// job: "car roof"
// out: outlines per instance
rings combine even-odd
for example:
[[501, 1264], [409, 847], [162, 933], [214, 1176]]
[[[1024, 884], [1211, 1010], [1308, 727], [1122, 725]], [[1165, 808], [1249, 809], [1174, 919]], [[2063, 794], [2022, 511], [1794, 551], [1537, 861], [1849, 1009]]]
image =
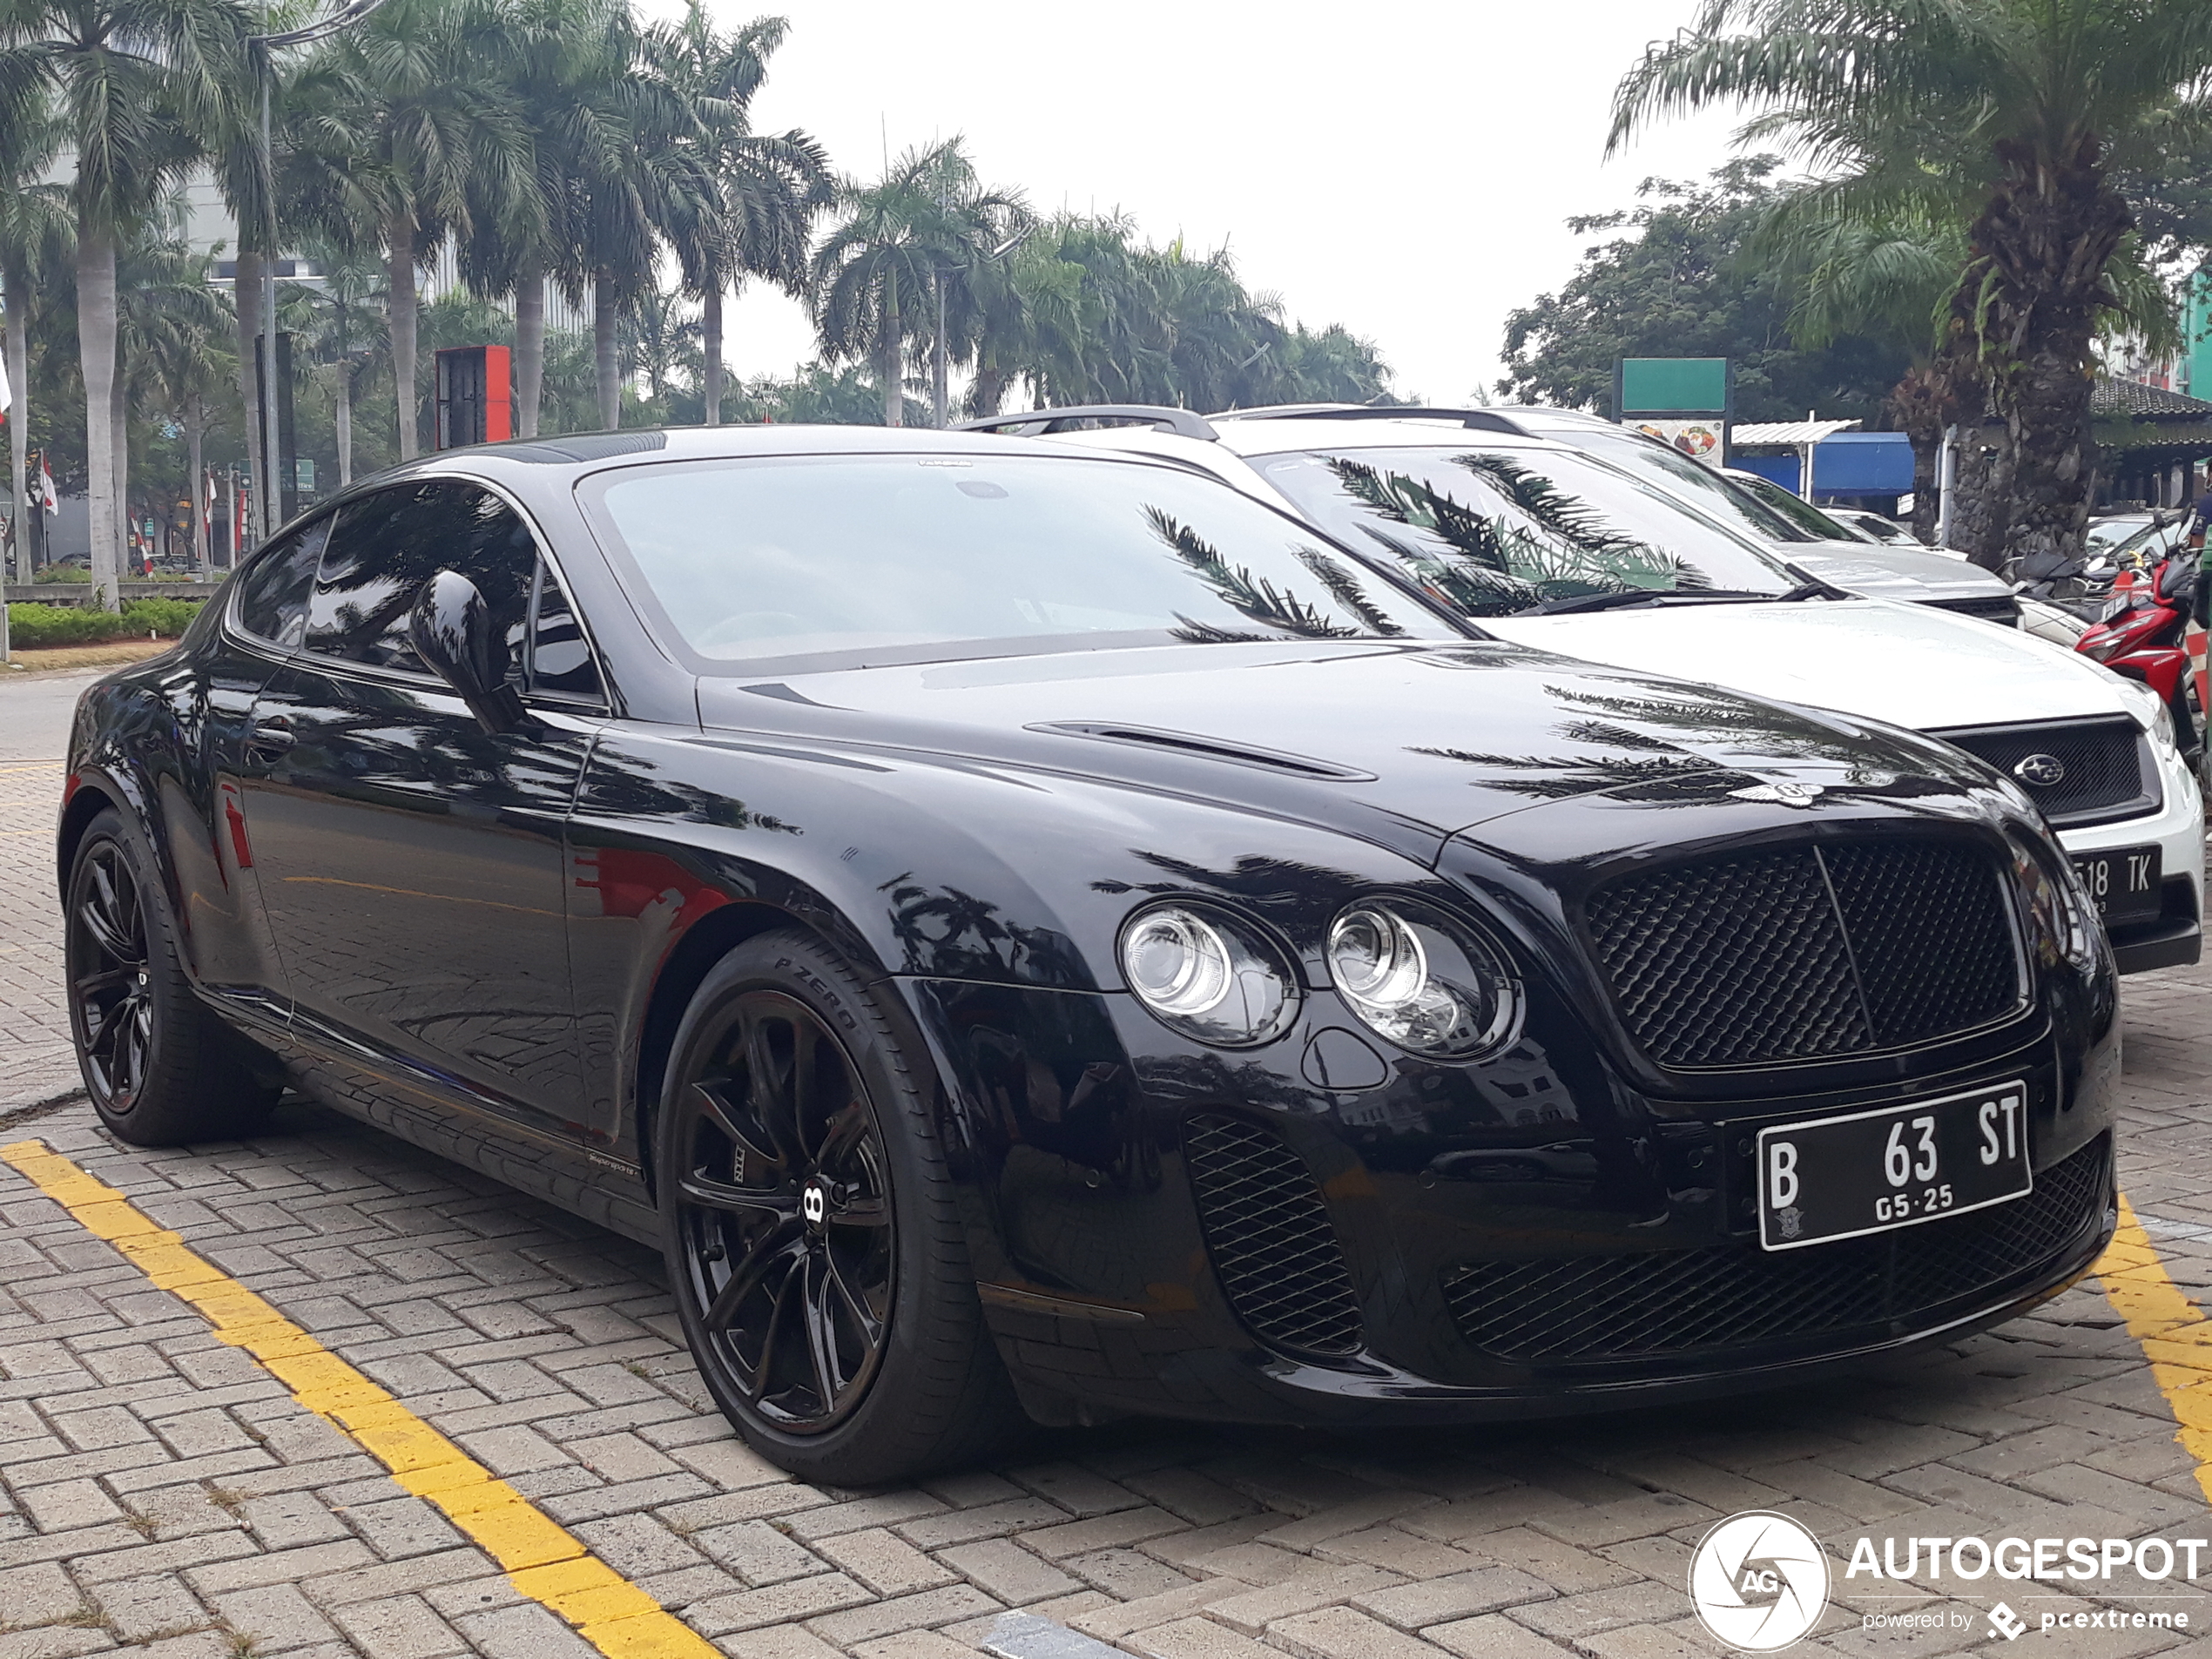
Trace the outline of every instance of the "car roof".
[[[354, 482], [343, 496], [416, 477], [466, 476], [505, 482], [524, 489], [544, 489], [610, 465], [637, 462], [846, 455], [931, 454], [984, 459], [1004, 458], [1011, 444], [1016, 453], [1065, 460], [1069, 447], [1038, 440], [929, 428], [793, 423], [631, 429], [509, 441], [432, 452]], [[1159, 459], [1134, 454], [1126, 460]]]
[[1550, 439], [1489, 429], [1470, 429], [1465, 423], [1445, 416], [1392, 419], [1367, 417], [1337, 420], [1302, 415], [1295, 420], [1218, 418], [1216, 422], [1218, 443], [1239, 455], [1270, 455], [1311, 449], [1414, 447], [1434, 448], [1471, 444], [1562, 450], [1569, 447]]

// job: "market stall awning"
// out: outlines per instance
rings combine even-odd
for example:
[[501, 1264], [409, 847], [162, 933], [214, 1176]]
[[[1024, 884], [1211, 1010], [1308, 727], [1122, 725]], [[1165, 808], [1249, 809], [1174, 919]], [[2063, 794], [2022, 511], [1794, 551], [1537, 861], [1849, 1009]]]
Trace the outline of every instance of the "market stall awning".
[[1741, 424], [1731, 427], [1729, 435], [1731, 445], [1784, 445], [1796, 447], [1818, 443], [1838, 433], [1858, 427], [1859, 421], [1856, 419]]

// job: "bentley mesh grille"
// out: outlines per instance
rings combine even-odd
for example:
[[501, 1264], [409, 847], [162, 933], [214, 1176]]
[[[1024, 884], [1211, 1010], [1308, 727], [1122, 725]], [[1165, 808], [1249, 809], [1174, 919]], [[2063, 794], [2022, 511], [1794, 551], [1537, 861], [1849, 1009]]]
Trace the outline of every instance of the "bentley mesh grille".
[[1258, 1337], [1279, 1346], [1324, 1355], [1350, 1354], [1361, 1345], [1361, 1324], [1350, 1274], [1316, 1181], [1300, 1157], [1271, 1131], [1242, 1120], [1210, 1113], [1190, 1120], [1184, 1135], [1189, 1171], [1217, 1275], [1237, 1315]]
[[1917, 840], [1753, 852], [1642, 873], [1599, 888], [1584, 907], [1592, 939], [1630, 1031], [1660, 1064], [1677, 1068], [1737, 1066], [1851, 1054], [1900, 1046], [1990, 1022], [2018, 1005], [2020, 986], [2012, 921], [1997, 866], [1976, 846]]
[[2108, 1143], [2101, 1138], [2040, 1176], [2031, 1194], [2006, 1204], [1873, 1238], [1769, 1253], [1750, 1242], [1694, 1251], [1480, 1263], [1446, 1274], [1444, 1292], [1459, 1331], [1472, 1345], [1497, 1358], [1524, 1363], [1597, 1363], [1709, 1349], [1734, 1349], [1859, 1332], [1877, 1340], [1889, 1326], [2047, 1270], [2097, 1222], [2108, 1190]]
[[[2155, 809], [2158, 797], [2155, 772], [2148, 765], [2145, 736], [2133, 719], [2123, 717], [1945, 732], [1935, 734], [1968, 752], [2018, 784], [2054, 824], [2062, 826], [2104, 821]], [[2063, 768], [2063, 776], [2055, 783], [2040, 784], [2018, 776], [2013, 769], [2030, 756], [2048, 756]]]

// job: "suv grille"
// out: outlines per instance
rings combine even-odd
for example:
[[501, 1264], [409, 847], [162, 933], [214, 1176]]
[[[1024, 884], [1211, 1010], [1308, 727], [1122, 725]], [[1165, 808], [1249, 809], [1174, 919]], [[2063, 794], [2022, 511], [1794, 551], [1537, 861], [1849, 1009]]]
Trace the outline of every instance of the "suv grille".
[[[1966, 751], [2020, 785], [2054, 826], [2083, 826], [2134, 816], [2156, 809], [2160, 793], [2142, 732], [2132, 718], [2120, 717], [1938, 732], [1932, 734]], [[2040, 755], [2056, 760], [2064, 774], [2054, 783], [2038, 784], [2020, 777], [2013, 769], [2027, 758]]]
[[1640, 874], [1599, 889], [1584, 907], [1591, 936], [1629, 1029], [1659, 1063], [1671, 1068], [1726, 1067], [1851, 1054], [1901, 1046], [1985, 1024], [2010, 1012], [2020, 1000], [2020, 972], [2004, 890], [1995, 864], [1977, 846], [1915, 840], [1755, 852]]
[[1318, 1354], [1344, 1356], [1359, 1349], [1362, 1327], [1350, 1275], [1318, 1185], [1301, 1157], [1271, 1131], [1241, 1120], [1210, 1113], [1190, 1120], [1185, 1137], [1189, 1170], [1217, 1275], [1236, 1314], [1257, 1335], [1276, 1345]]
[[1751, 1242], [1692, 1251], [1475, 1264], [1445, 1276], [1444, 1292], [1460, 1332], [1472, 1345], [1500, 1359], [1527, 1363], [1595, 1363], [1711, 1349], [1738, 1348], [1857, 1332], [1878, 1339], [1887, 1325], [2047, 1271], [2099, 1222], [2109, 1194], [2108, 1142], [2102, 1137], [2040, 1176], [2031, 1194], [2002, 1206], [1876, 1238], [1768, 1253]]

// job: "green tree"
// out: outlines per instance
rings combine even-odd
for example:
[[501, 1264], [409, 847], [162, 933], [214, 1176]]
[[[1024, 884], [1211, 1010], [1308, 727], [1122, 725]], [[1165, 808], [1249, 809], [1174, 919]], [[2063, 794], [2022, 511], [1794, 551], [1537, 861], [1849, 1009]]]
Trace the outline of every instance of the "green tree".
[[78, 334], [85, 401], [89, 515], [93, 572], [111, 606], [116, 601], [120, 524], [113, 424], [118, 320], [116, 271], [118, 249], [202, 152], [203, 137], [226, 128], [244, 84], [247, 14], [236, 0], [0, 0], [0, 154], [15, 155], [48, 108], [59, 112], [63, 139], [77, 158], [70, 205], [75, 229]]
[[420, 448], [417, 269], [448, 233], [467, 236], [475, 203], [529, 203], [536, 199], [536, 160], [528, 125], [489, 66], [502, 43], [491, 0], [387, 0], [383, 5], [320, 49], [320, 61], [302, 74], [299, 96], [313, 111], [302, 118], [300, 141], [347, 176], [347, 192], [378, 227], [388, 270], [388, 329], [397, 403], [399, 457], [412, 458]]
[[807, 259], [813, 221], [836, 199], [835, 179], [819, 144], [800, 131], [770, 136], [752, 132], [749, 109], [789, 28], [783, 17], [760, 17], [727, 36], [714, 29], [701, 0], [688, 0], [682, 19], [657, 28], [647, 37], [647, 52], [656, 75], [690, 108], [698, 122], [697, 146], [710, 193], [679, 197], [675, 206], [700, 211], [679, 213], [666, 228], [684, 273], [685, 287], [701, 303], [702, 395], [705, 423], [718, 424], [725, 391], [724, 307], [725, 295], [755, 277], [796, 298], [804, 295], [808, 278]]
[[572, 304], [590, 298], [594, 363], [600, 427], [614, 430], [621, 417], [620, 314], [654, 280], [665, 226], [711, 215], [714, 185], [700, 153], [700, 120], [682, 98], [651, 72], [643, 32], [623, 0], [588, 0], [589, 22], [577, 24], [557, 102], [538, 113], [539, 141], [557, 169], [560, 185], [550, 220], [561, 242], [556, 275]]
[[2212, 130], [2212, 8], [2201, 0], [1709, 0], [1693, 29], [1651, 48], [1615, 92], [1613, 147], [1654, 118], [1721, 104], [1762, 109], [1757, 134], [1797, 142], [1817, 165], [1895, 152], [1892, 134], [1971, 134], [1941, 139], [1935, 165], [1967, 162], [1977, 202], [1946, 325], [1945, 349], [1970, 353], [1992, 411], [2005, 422], [2011, 442], [2012, 556], [2062, 556], [2080, 546], [2094, 481], [2088, 406], [2099, 325], [2121, 300], [2111, 271], [2134, 223], [2114, 171], [2159, 146]]
[[940, 285], [944, 287], [947, 352], [976, 332], [974, 293], [962, 278], [972, 264], [995, 252], [1028, 218], [1018, 197], [983, 187], [958, 137], [903, 152], [872, 185], [847, 179], [839, 190], [844, 216], [817, 249], [812, 264], [817, 330], [826, 359], [865, 361], [876, 374], [886, 426], [903, 424], [905, 368], [911, 347], [933, 341]]
[[1589, 409], [1612, 417], [1614, 368], [1619, 358], [1638, 356], [1724, 356], [1733, 362], [1737, 419], [1748, 421], [1799, 419], [1812, 407], [1840, 418], [1873, 419], [1908, 361], [1905, 351], [1844, 332], [1817, 350], [1801, 349], [1791, 338], [1791, 318], [1798, 297], [1786, 268], [1771, 260], [1746, 258], [1746, 246], [1784, 194], [1771, 180], [1779, 158], [1760, 155], [1723, 165], [1703, 186], [1648, 179], [1639, 190], [1643, 204], [1629, 212], [1570, 218], [1568, 226], [1577, 236], [1612, 235], [1586, 246], [1574, 274], [1562, 287], [1507, 315], [1500, 393], [1518, 401]]
[[10, 448], [10, 546], [0, 569], [10, 561], [28, 581], [30, 541], [24, 504], [28, 485], [28, 455], [33, 394], [29, 349], [32, 319], [42, 291], [71, 256], [66, 195], [60, 186], [38, 182], [52, 158], [56, 130], [41, 99], [26, 98], [23, 129], [10, 149], [5, 132], [0, 135], [0, 350], [15, 403], [5, 419]]

